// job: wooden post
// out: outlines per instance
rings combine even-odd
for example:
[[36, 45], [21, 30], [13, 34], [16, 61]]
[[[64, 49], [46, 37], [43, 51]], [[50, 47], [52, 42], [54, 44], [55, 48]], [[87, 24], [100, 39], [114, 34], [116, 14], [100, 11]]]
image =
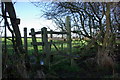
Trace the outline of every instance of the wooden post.
[[[34, 53], [37, 59], [37, 63], [39, 66], [40, 62], [40, 58], [38, 52], [38, 46], [37, 45], [33, 45], [34, 51]], [[31, 30], [32, 39], [32, 43], [36, 43], [37, 42], [35, 34], [35, 31], [33, 27]]]
[[71, 39], [71, 29], [70, 16], [67, 16], [66, 19], [66, 23], [67, 35], [67, 42], [68, 54], [71, 54], [72, 50]]
[[[72, 43], [71, 34], [71, 27], [70, 16], [68, 16], [67, 15], [66, 20], [65, 24], [66, 22], [67, 35], [67, 42], [68, 54], [72, 54], [72, 48], [71, 41]], [[74, 63], [73, 59], [72, 58], [71, 61], [71, 67]]]
[[[31, 30], [32, 39], [32, 43], [38, 42], [36, 40], [35, 31], [33, 27]], [[35, 55], [38, 56], [38, 49], [37, 45], [33, 45]]]
[[[63, 50], [63, 42], [61, 45], [61, 50]], [[63, 38], [63, 33], [62, 35], [62, 40]], [[62, 26], [62, 30], [63, 32], [63, 28]]]
[[28, 65], [26, 66], [30, 66], [30, 59], [28, 55], [28, 48], [27, 35], [27, 28], [25, 26], [24, 31], [24, 44], [25, 56], [25, 63]]
[[[50, 42], [52, 43], [53, 42], [52, 39], [53, 37], [52, 32], [54, 31], [50, 30], [51, 31], [50, 38], [51, 38]], [[53, 55], [50, 55], [50, 62], [53, 62]], [[52, 48], [52, 44], [50, 44], [50, 52]]]
[[43, 48], [43, 53], [46, 55], [45, 64], [49, 66], [50, 64], [50, 53], [49, 55], [50, 51], [50, 43], [49, 45], [48, 41], [47, 28], [43, 27], [41, 30], [42, 32], [42, 36]]
[[3, 64], [2, 59], [3, 59], [2, 54], [2, 35], [0, 35], [0, 66], [1, 64], [0, 69], [0, 79], [2, 79], [2, 69], [3, 67], [2, 62]]
[[[52, 34], [52, 30], [49, 31], [51, 31], [50, 38], [51, 38], [50, 42], [52, 43], [52, 38], [53, 38]], [[52, 47], [52, 44], [50, 44], [50, 51]]]
[[5, 53], [7, 53], [7, 31], [6, 27], [7, 27], [5, 22]]
[[24, 48], [26, 53], [28, 53], [28, 49], [27, 46], [28, 48], [27, 39], [27, 28], [24, 28]]

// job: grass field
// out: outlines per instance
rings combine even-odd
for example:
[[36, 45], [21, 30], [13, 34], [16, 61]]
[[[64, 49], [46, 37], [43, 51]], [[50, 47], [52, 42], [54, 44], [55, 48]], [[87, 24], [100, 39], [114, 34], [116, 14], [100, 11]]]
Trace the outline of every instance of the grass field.
[[[72, 45], [73, 49], [72, 47], [72, 52], [78, 51], [78, 48], [74, 48], [74, 46], [81, 46], [81, 47], [87, 44], [87, 42], [83, 41], [78, 41], [80, 40], [76, 41], [74, 41], [76, 40], [72, 41]], [[11, 41], [7, 39], [7, 52], [10, 54], [14, 53], [13, 52], [12, 42]], [[33, 50], [33, 45], [31, 45], [32, 39], [30, 38], [27, 39], [28, 43], [28, 53], [31, 54], [33, 53], [34, 49]], [[64, 43], [63, 46], [63, 51], [67, 51], [67, 43]], [[62, 50], [61, 46], [63, 45], [61, 44], [56, 44], [57, 48], [60, 50]], [[38, 46], [39, 53], [43, 52], [42, 51], [42, 46]], [[51, 47], [51, 51], [56, 51], [55, 47], [52, 45]], [[2, 38], [2, 46], [4, 49], [4, 38]], [[41, 38], [37, 38], [37, 42], [42, 42]], [[23, 46], [24, 44], [24, 39], [22, 38]], [[54, 42], [60, 42], [62, 41], [58, 41], [54, 40]], [[11, 39], [11, 38], [10, 37], [10, 39]]]

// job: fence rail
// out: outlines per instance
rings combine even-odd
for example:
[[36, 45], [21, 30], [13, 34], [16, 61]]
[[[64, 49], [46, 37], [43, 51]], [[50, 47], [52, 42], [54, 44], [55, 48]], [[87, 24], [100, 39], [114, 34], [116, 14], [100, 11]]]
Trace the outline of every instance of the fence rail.
[[[65, 54], [58, 54], [62, 56], [68, 55], [66, 56], [72, 57], [69, 55], [73, 55], [72, 52], [72, 44], [71, 31], [72, 33], [71, 28], [70, 17], [68, 16], [66, 17], [66, 21], [65, 25], [66, 23], [66, 29], [68, 30], [60, 32], [56, 31], [57, 32], [50, 30], [52, 31], [47, 31], [47, 28], [44, 27], [40, 30], [42, 31], [39, 31], [35, 32], [34, 28], [32, 28], [30, 33], [28, 34], [32, 36], [28, 38], [32, 38], [32, 40], [31, 44], [33, 45], [34, 53], [36, 55], [38, 63], [39, 64], [40, 59], [38, 55], [38, 46], [42, 46], [43, 54], [41, 55], [45, 54], [46, 55], [46, 59], [44, 60], [46, 64], [46, 65], [50, 66], [50, 60], [51, 62], [50, 58], [51, 60], [50, 56], [52, 55], [51, 52], [51, 45], [52, 47], [52, 44], [59, 53], [59, 50], [56, 45], [57, 44], [61, 44], [61, 48], [63, 49], [63, 44], [66, 43], [67, 45], [67, 53]], [[27, 53], [27, 46], [26, 42], [27, 44], [27, 38], [29, 37], [26, 37], [27, 33], [26, 28], [24, 28], [24, 43], [25, 41], [24, 46]], [[52, 35], [54, 34], [58, 34], [62, 35], [62, 38], [57, 38]], [[40, 38], [42, 39], [42, 42], [37, 42], [37, 40], [35, 39]], [[71, 59], [71, 65], [73, 65], [73, 59]], [[64, 35], [68, 36], [65, 38], [63, 38], [63, 34]], [[58, 40], [62, 42], [54, 42], [54, 40], [55, 40], [59, 41]], [[36, 37], [36, 35], [41, 35], [41, 37]], [[73, 33], [78, 33], [74, 31], [73, 31]], [[48, 34], [50, 34], [50, 37], [48, 37]]]

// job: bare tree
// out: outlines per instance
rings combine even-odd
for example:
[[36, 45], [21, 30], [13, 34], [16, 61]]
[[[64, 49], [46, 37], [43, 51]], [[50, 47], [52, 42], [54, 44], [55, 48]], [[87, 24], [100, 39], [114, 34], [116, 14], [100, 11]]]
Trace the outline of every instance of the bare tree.
[[[94, 44], [95, 41], [97, 41], [101, 43], [103, 48], [105, 47], [105, 49], [109, 46], [112, 45], [111, 47], [113, 47], [114, 42], [115, 44], [114, 38], [115, 40], [115, 34], [117, 30], [118, 28], [119, 30], [119, 23], [120, 25], [119, 16], [119, 3], [112, 3], [108, 9], [108, 5], [104, 2], [53, 2], [51, 3], [45, 3], [44, 17], [48, 19], [54, 20], [59, 27], [65, 27], [64, 25], [64, 21], [63, 20], [66, 15], [70, 15], [72, 20], [72, 25], [75, 27], [77, 27], [77, 30], [81, 31], [79, 33], [84, 36], [92, 39]], [[39, 8], [40, 3], [35, 3]], [[106, 48], [105, 46], [107, 44]], [[64, 29], [66, 28], [62, 28]], [[95, 38], [97, 39], [94, 39]]]
[[[16, 55], [17, 56], [19, 56], [18, 63], [14, 65], [16, 66], [18, 71], [22, 78], [28, 78], [28, 76], [25, 65], [25, 54], [22, 44], [21, 35], [18, 25], [17, 20], [19, 19], [17, 19], [14, 7], [12, 1], [10, 2], [2, 2], [2, 14], [3, 12], [2, 17], [4, 18], [5, 22], [5, 24], [8, 28], [12, 34], [12, 38], [13, 36], [12, 40]], [[8, 24], [7, 18], [10, 18], [10, 20], [13, 30], [9, 27], [9, 22]], [[6, 15], [8, 12], [8, 16]], [[15, 37], [15, 41], [14, 39]]]

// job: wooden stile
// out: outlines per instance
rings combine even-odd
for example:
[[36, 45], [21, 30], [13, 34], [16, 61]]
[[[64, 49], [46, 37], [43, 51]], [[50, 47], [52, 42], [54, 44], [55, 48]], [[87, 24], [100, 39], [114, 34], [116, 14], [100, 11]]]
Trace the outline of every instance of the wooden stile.
[[[59, 51], [55, 44], [62, 44], [61, 46], [63, 51], [63, 44], [63, 43], [67, 43], [67, 47], [68, 53], [67, 54], [71, 55], [72, 53], [72, 44], [71, 33], [71, 29], [70, 16], [67, 16], [66, 19], [66, 27], [67, 31], [65, 32], [55, 32], [51, 30], [52, 31], [47, 31], [47, 28], [44, 27], [40, 30], [42, 31], [35, 32], [34, 29], [31, 29], [31, 31], [30, 35], [32, 35], [32, 44], [34, 48], [35, 53], [38, 53], [38, 49], [37, 46], [40, 45], [41, 45], [43, 50], [43, 54], [47, 55], [46, 56], [45, 63], [46, 65], [50, 66], [50, 57], [51, 53], [50, 55], [51, 51], [51, 47], [52, 45], [57, 49], [55, 50]], [[41, 34], [42, 36], [42, 42], [37, 42], [36, 39], [35, 35], [37, 34]], [[53, 34], [62, 34], [62, 38], [53, 38]], [[64, 39], [63, 36], [65, 34], [67, 34], [67, 39]], [[58, 41], [58, 40], [63, 42], [52, 42], [54, 41], [52, 40], [57, 40]], [[73, 65], [73, 59], [71, 59], [71, 65]], [[50, 34], [50, 38], [48, 38], [48, 34]], [[50, 40], [50, 42], [47, 41]]]

